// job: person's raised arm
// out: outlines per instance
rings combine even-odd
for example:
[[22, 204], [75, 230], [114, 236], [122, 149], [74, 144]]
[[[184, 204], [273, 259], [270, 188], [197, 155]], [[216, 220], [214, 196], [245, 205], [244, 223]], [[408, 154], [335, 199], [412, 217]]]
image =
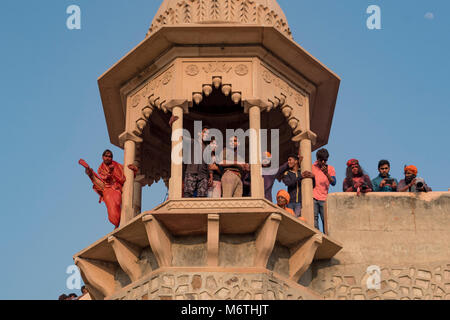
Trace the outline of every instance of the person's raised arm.
[[283, 177], [282, 180], [285, 185], [289, 187], [293, 187], [297, 185], [298, 181], [299, 180], [288, 172], [286, 172]]

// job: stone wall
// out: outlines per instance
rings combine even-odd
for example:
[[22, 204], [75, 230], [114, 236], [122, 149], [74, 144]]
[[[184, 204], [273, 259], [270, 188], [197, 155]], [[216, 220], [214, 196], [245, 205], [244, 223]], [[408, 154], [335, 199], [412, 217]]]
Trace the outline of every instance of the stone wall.
[[270, 273], [235, 273], [213, 272], [186, 272], [174, 270], [170, 271], [157, 272], [149, 275], [131, 286], [125, 288], [110, 298], [116, 300], [234, 300], [310, 300], [319, 299], [321, 298], [309, 290], [298, 285], [278, 278]]
[[[411, 194], [405, 193], [374, 193], [358, 197], [354, 194], [331, 194], [327, 202], [329, 235], [342, 243], [344, 248], [330, 261], [314, 262], [309, 273], [304, 276], [301, 283], [320, 293], [327, 299], [450, 299], [450, 192], [442, 193]], [[367, 281], [377, 279], [377, 272], [370, 271], [371, 275], [367, 271], [370, 266], [378, 266], [381, 273], [378, 289], [367, 288]]]

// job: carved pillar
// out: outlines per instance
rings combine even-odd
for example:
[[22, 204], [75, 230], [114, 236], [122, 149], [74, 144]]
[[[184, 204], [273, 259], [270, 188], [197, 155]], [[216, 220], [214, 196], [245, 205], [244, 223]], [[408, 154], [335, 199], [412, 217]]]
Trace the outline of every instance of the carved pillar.
[[119, 137], [121, 145], [123, 145], [124, 149], [124, 173], [126, 180], [123, 186], [122, 197], [121, 218], [120, 222], [120, 226], [124, 225], [134, 217], [133, 202], [134, 180], [134, 172], [127, 167], [131, 164], [134, 164], [135, 160], [136, 150], [136, 145], [142, 142], [142, 139], [132, 134], [125, 132]]
[[133, 204], [133, 208], [134, 216], [140, 215], [142, 208], [141, 209], [142, 204], [142, 190], [143, 186], [145, 183], [145, 176], [143, 175], [138, 175], [134, 180]]
[[[311, 131], [307, 131], [294, 138], [294, 141], [300, 141], [300, 148], [299, 153], [303, 158], [301, 165], [301, 172], [307, 171], [312, 172], [312, 145], [315, 144], [317, 136]], [[314, 226], [314, 212], [313, 189], [313, 179], [307, 178], [302, 180], [302, 215], [307, 221], [308, 225]]]
[[182, 136], [183, 126], [183, 106], [175, 106], [172, 110], [173, 116], [180, 118], [172, 124], [172, 136], [171, 177], [169, 181], [169, 200], [182, 199], [182, 175], [183, 165], [182, 158], [183, 154], [182, 150], [183, 134]]
[[260, 107], [255, 105], [249, 108], [250, 132], [250, 158], [251, 180], [251, 196], [255, 198], [264, 198], [264, 181], [262, 177], [261, 156], [261, 139], [260, 135], [261, 125], [261, 111]]
[[136, 149], [136, 153], [134, 165], [139, 169], [139, 171], [134, 179], [133, 194], [133, 210], [134, 216], [140, 215], [142, 208], [142, 189], [146, 182], [146, 177], [142, 173], [142, 144]]

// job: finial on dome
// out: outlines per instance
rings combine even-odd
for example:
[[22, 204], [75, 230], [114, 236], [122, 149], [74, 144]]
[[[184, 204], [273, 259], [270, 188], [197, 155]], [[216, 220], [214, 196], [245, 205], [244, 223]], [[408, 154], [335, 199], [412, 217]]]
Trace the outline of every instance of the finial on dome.
[[275, 28], [292, 40], [292, 35], [285, 15], [276, 0], [164, 0], [157, 13], [147, 34], [147, 38], [165, 25], [171, 26], [192, 24], [201, 25], [233, 24], [238, 25], [270, 26]]

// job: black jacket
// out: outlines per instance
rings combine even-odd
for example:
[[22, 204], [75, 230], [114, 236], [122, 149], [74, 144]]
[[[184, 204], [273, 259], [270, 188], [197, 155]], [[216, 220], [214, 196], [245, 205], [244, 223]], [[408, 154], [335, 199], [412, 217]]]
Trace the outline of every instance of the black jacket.
[[[301, 188], [302, 181], [303, 179], [301, 173], [301, 169], [296, 172], [289, 170], [289, 171], [284, 172], [282, 180], [284, 184], [288, 187], [288, 191], [290, 196], [290, 203], [301, 203], [302, 201]], [[313, 187], [315, 187], [315, 179], [313, 179]]]

